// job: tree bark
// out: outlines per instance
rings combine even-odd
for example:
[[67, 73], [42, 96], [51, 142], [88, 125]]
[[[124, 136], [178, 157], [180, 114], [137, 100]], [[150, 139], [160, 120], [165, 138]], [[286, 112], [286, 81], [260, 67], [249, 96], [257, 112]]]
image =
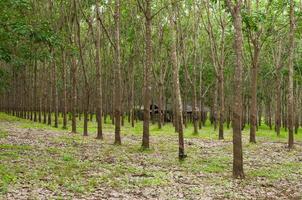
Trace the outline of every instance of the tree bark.
[[294, 73], [293, 69], [294, 51], [294, 34], [295, 28], [294, 15], [294, 0], [290, 0], [290, 17], [289, 21], [290, 25], [289, 36], [289, 45], [290, 45], [288, 50], [289, 58], [288, 56], [289, 61], [288, 66], [288, 108], [287, 112], [288, 116], [288, 135], [289, 133], [288, 140], [288, 148], [291, 149], [293, 148], [294, 144], [293, 124], [294, 112], [293, 108], [294, 100], [294, 96], [293, 77]]
[[[97, 93], [96, 108], [97, 130], [97, 139], [103, 139], [102, 126], [102, 81], [101, 70], [100, 51], [100, 35], [101, 23], [98, 19], [97, 22], [95, 40], [95, 44], [96, 52], [95, 57], [96, 71], [97, 87], [96, 85]], [[97, 17], [99, 18], [100, 17], [98, 0], [95, 1], [96, 5], [96, 9], [95, 7]]]
[[114, 87], [115, 85], [114, 91], [115, 89], [114, 96], [114, 106], [115, 122], [114, 120], [115, 128], [115, 140], [114, 144], [119, 145], [121, 144], [121, 116], [121, 65], [120, 44], [120, 0], [115, 0], [115, 10], [114, 14], [115, 24], [115, 82]]
[[276, 102], [275, 119], [275, 129], [277, 136], [280, 136], [281, 120], [281, 73], [280, 69], [281, 49], [281, 42], [279, 42], [278, 47], [278, 51], [277, 53], [275, 66], [276, 70], [276, 82], [275, 80], [276, 86], [275, 90], [276, 94]]
[[63, 48], [62, 50], [62, 73], [63, 89], [63, 100], [62, 98], [63, 102], [62, 102], [63, 104], [63, 129], [67, 129], [67, 88], [66, 71], [66, 52]]
[[54, 120], [54, 127], [58, 128], [58, 98], [57, 81], [57, 67], [55, 59], [55, 53], [53, 48], [52, 50], [52, 54], [53, 58], [52, 59], [53, 79], [53, 101], [54, 115], [55, 119]]
[[48, 84], [49, 90], [47, 102], [48, 104], [48, 125], [51, 125], [52, 121], [52, 96], [53, 92], [52, 87], [53, 89], [52, 84], [53, 86], [52, 79], [52, 72], [49, 68], [49, 74], [48, 78], [49, 86]]
[[34, 122], [37, 122], [37, 61], [35, 58], [34, 65], [34, 96], [33, 94], [34, 98], [34, 103], [33, 101], [34, 105], [33, 107], [34, 109]]
[[223, 128], [224, 124], [224, 114], [225, 110], [224, 99], [224, 80], [223, 69], [220, 68], [219, 72], [218, 83], [218, 94], [220, 106], [219, 119], [219, 139], [224, 139], [224, 132]]
[[175, 12], [176, 14], [175, 7], [175, 2], [172, 1], [172, 16], [170, 16], [170, 24], [172, 33], [171, 42], [171, 59], [173, 71], [173, 82], [175, 99], [176, 111], [176, 120], [178, 133], [179, 141], [179, 159], [181, 160], [185, 158], [186, 157], [185, 152], [184, 146], [183, 125], [182, 120], [183, 122], [182, 109], [182, 103], [180, 90], [179, 75], [179, 66], [177, 57], [176, 40], [177, 36], [176, 19]]
[[254, 44], [254, 48], [253, 52], [254, 52], [252, 63], [251, 83], [251, 100], [250, 119], [250, 142], [252, 143], [256, 143], [256, 135], [257, 117], [257, 78], [258, 74], [259, 58], [260, 49], [257, 44]]
[[145, 35], [146, 55], [146, 61], [144, 67], [144, 82], [143, 99], [144, 111], [143, 132], [142, 147], [145, 148], [149, 148], [149, 131], [150, 111], [151, 96], [150, 76], [151, 72], [150, 70], [152, 67], [152, 40], [151, 36], [152, 32], [152, 25], [151, 10], [151, 6], [152, 0], [146, 0], [145, 23], [145, 30], [146, 28]]
[[242, 0], [237, 0], [234, 6], [231, 0], [226, 0], [227, 5], [232, 15], [234, 29], [235, 33], [234, 37], [235, 43], [236, 63], [234, 77], [234, 84], [233, 107], [233, 115], [232, 119], [233, 133], [233, 178], [244, 178], [243, 164], [242, 145], [241, 125], [242, 115], [242, 80], [243, 66], [242, 62], [243, 54], [243, 46], [242, 23], [241, 13], [242, 5]]

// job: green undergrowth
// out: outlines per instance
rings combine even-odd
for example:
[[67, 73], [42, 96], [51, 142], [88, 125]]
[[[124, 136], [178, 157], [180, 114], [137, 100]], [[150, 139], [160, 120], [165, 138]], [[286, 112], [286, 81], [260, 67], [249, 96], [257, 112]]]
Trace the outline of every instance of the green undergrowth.
[[[187, 159], [181, 162], [177, 158], [178, 153], [177, 136], [171, 124], [167, 124], [160, 130], [155, 123], [150, 126], [151, 140], [151, 149], [141, 149], [142, 122], [138, 122], [133, 129], [127, 121], [122, 129], [122, 135], [127, 137], [122, 137], [122, 146], [113, 145], [112, 137], [107, 136], [114, 133], [114, 126], [108, 123], [104, 125], [104, 140], [95, 140], [96, 125], [94, 121], [89, 123], [89, 137], [83, 137], [81, 133], [82, 120], [78, 122], [78, 134], [70, 134], [70, 129], [46, 140], [41, 135], [36, 137], [36, 141], [32, 141], [31, 145], [25, 145], [21, 142], [17, 144], [5, 143], [9, 134], [4, 127], [0, 127], [0, 139], [5, 142], [0, 143], [0, 194], [5, 194], [11, 186], [16, 189], [25, 185], [35, 188], [44, 188], [63, 196], [63, 191], [79, 194], [84, 194], [92, 192], [101, 187], [110, 188], [132, 189], [136, 188], [173, 186], [178, 183], [178, 179], [173, 176], [177, 175], [180, 179], [187, 176], [196, 178], [215, 187], [231, 187], [232, 153], [232, 131], [227, 129], [225, 133], [225, 141], [219, 142], [217, 132], [213, 130], [208, 121], [198, 135], [192, 135], [193, 127], [190, 123], [185, 131]], [[281, 164], [273, 164], [267, 167], [248, 168], [246, 172], [247, 179], [242, 184], [247, 184], [259, 177], [273, 181], [277, 181], [283, 178], [290, 178], [302, 173], [301, 162], [285, 162]], [[244, 154], [255, 156], [266, 145], [261, 142], [287, 142], [287, 134], [283, 129], [279, 138], [274, 132], [264, 125], [257, 132], [257, 144], [250, 144], [247, 139], [249, 134], [248, 127], [243, 131], [244, 140], [243, 144]], [[13, 122], [21, 128], [63, 130], [61, 127], [57, 129], [53, 127], [10, 116], [0, 112], [0, 120]], [[282, 155], [290, 157], [296, 156], [296, 150]], [[295, 140], [301, 141], [301, 130]], [[261, 163], [262, 158], [258, 158], [256, 162]], [[196, 189], [197, 193], [202, 192]]]
[[13, 183], [17, 180], [18, 176], [22, 171], [25, 168], [20, 168], [15, 162], [23, 157], [27, 155], [28, 152], [32, 150], [32, 147], [27, 145], [18, 145], [4, 144], [0, 144], [0, 194], [2, 193], [6, 193], [8, 189], [8, 186]]
[[[90, 153], [86, 156], [80, 154], [83, 150], [81, 146], [50, 147], [43, 149], [35, 149], [28, 147], [9, 145], [1, 145], [0, 148], [11, 151], [7, 154], [0, 154], [2, 163], [0, 166], [0, 189], [1, 193], [6, 193], [10, 184], [14, 185], [21, 182], [27, 184], [34, 185], [37, 187], [48, 189], [55, 192], [59, 192], [63, 188], [68, 191], [74, 193], [79, 193], [92, 192], [97, 188], [102, 186], [118, 188], [124, 188], [147, 187], [165, 185], [169, 183], [169, 179], [165, 172], [156, 169], [141, 167], [135, 165], [136, 161], [130, 162], [128, 156], [119, 155], [118, 153], [112, 154], [113, 145], [106, 145], [103, 152], [98, 151]], [[134, 157], [140, 150], [135, 152], [130, 149], [128, 153], [125, 147], [119, 146], [121, 151]], [[19, 156], [21, 150], [30, 151]], [[10, 162], [13, 158], [14, 162]], [[21, 171], [17, 169], [22, 169]]]
[[[59, 128], [41, 123], [35, 122], [29, 121], [31, 120], [22, 119], [2, 113], [0, 113], [0, 120], [5, 121], [15, 122], [19, 122], [21, 128], [42, 129], [55, 130], [62, 131], [62, 118], [63, 117], [59, 116]], [[274, 141], [275, 142], [286, 142], [288, 137], [288, 133], [282, 128], [279, 136], [265, 124], [262, 124], [256, 133], [256, 137], [257, 141], [264, 142]], [[198, 130], [198, 134], [193, 134], [193, 126], [190, 122], [184, 130], [185, 138], [202, 138], [212, 140], [218, 140], [218, 130], [214, 130], [208, 119], [205, 125], [202, 129]], [[175, 133], [175, 129], [171, 123], [166, 123], [160, 130], [155, 122], [154, 124], [150, 123], [150, 132], [151, 136], [166, 136], [177, 137], [177, 133]], [[122, 135], [142, 135], [143, 130], [143, 126], [141, 121], [136, 122], [134, 127], [131, 127], [131, 124], [126, 120], [125, 120], [121, 130]], [[95, 135], [97, 131], [97, 124], [95, 121], [95, 117], [90, 121], [88, 123], [88, 131], [90, 135]], [[107, 123], [103, 123], [103, 129], [104, 133], [114, 133], [114, 125], [107, 119]], [[231, 141], [232, 137], [232, 130], [225, 127], [224, 132], [224, 136], [226, 141]], [[77, 131], [80, 136], [83, 131], [83, 119], [77, 121]], [[297, 135], [295, 133], [295, 140], [301, 143], [302, 139], [302, 129], [300, 128]], [[243, 131], [243, 135], [249, 136], [249, 126], [247, 125]], [[71, 132], [71, 126], [70, 128], [71, 121], [68, 121], [67, 131]], [[0, 139], [1, 137], [1, 131], [0, 133]]]
[[196, 173], [206, 173], [204, 174], [211, 173], [217, 173], [228, 172], [230, 168], [231, 159], [230, 157], [220, 156], [211, 156], [213, 157], [208, 157], [201, 159], [192, 159], [192, 161], [187, 162], [187, 161], [182, 163], [181, 166], [182, 167], [186, 170], [189, 171]]
[[294, 177], [298, 175], [296, 174], [302, 175], [302, 163], [300, 162], [286, 162], [288, 163], [283, 163], [279, 165], [274, 165], [266, 167], [263, 167], [259, 169], [252, 170], [248, 172], [248, 175], [252, 177], [264, 177], [272, 181], [274, 181], [286, 178], [296, 178]]
[[[259, 128], [258, 126], [258, 131], [256, 131], [256, 141], [265, 142], [287, 142], [288, 136], [288, 131], [287, 131], [283, 128], [281, 128], [279, 137], [274, 130], [274, 128], [273, 126], [271, 130], [270, 127], [265, 124], [262, 124]], [[302, 128], [300, 127], [297, 134], [294, 134], [295, 141], [302, 142]], [[247, 125], [243, 132], [244, 135], [249, 136], [249, 133], [250, 127]]]
[[0, 194], [3, 194], [7, 192], [8, 190], [9, 185], [16, 181], [17, 177], [17, 171], [15, 167], [12, 168], [7, 166], [6, 165], [1, 163], [0, 166]]
[[5, 138], [9, 135], [8, 134], [7, 131], [0, 129], [0, 139]]

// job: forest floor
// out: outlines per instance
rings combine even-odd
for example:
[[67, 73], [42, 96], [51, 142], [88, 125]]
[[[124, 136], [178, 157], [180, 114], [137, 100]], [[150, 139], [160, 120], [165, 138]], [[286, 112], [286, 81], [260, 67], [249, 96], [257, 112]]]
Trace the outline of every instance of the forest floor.
[[257, 133], [257, 144], [249, 144], [247, 129], [243, 134], [245, 180], [234, 180], [231, 175], [232, 165], [232, 153], [231, 130], [226, 130], [226, 140], [218, 141], [217, 133], [208, 126], [203, 128], [198, 135], [192, 135], [192, 128], [187, 129], [185, 135], [186, 152], [188, 156], [185, 161], [180, 162], [177, 158], [177, 135], [169, 124], [162, 130], [157, 129], [155, 124], [151, 128], [151, 150], [144, 151], [140, 148], [141, 140], [141, 123], [134, 130], [127, 124], [122, 131], [122, 146], [113, 146], [113, 126], [104, 124], [104, 141], [95, 140], [95, 122], [90, 123], [90, 136], [82, 137], [80, 133], [72, 134], [67, 130], [57, 129], [41, 124], [15, 118], [1, 113], [0, 118], [0, 199], [137, 199], [294, 199], [302, 199], [302, 131], [297, 134], [295, 148], [290, 151], [286, 148], [286, 134], [284, 130], [280, 137], [276, 137], [274, 132], [263, 126]]

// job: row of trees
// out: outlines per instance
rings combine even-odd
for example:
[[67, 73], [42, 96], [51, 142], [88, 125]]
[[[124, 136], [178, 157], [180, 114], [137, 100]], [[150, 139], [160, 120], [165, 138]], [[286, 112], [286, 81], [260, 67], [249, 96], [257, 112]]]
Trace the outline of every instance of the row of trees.
[[[83, 117], [83, 135], [88, 136], [88, 121], [95, 113], [97, 122], [97, 139], [103, 139], [102, 122], [107, 122], [109, 116], [115, 127], [115, 144], [122, 144], [121, 127], [126, 116], [133, 127], [141, 109], [143, 114], [142, 148], [150, 148], [149, 129], [150, 121], [155, 121], [152, 105], [156, 104], [158, 108], [157, 122], [160, 129], [164, 124], [167, 113], [173, 113], [172, 121], [179, 136], [179, 159], [185, 159], [183, 130], [188, 121], [192, 121], [195, 135], [204, 124], [208, 108], [214, 129], [218, 127], [219, 139], [224, 139], [224, 123], [229, 126], [232, 121], [234, 154], [233, 173], [234, 177], [244, 178], [243, 165], [241, 132], [248, 123], [250, 127], [250, 142], [256, 143], [256, 131], [264, 119], [265, 123], [279, 135], [281, 127], [288, 129], [289, 137], [288, 145], [291, 149], [294, 144], [294, 133], [302, 123], [301, 98], [300, 41], [300, 27], [299, 20], [302, 6], [300, 2], [279, 0], [275, 1], [229, 0], [221, 1], [199, 0], [182, 1], [140, 0], [89, 1], [83, 0], [62, 1], [44, 0], [6, 0], [0, 2], [3, 11], [0, 15], [0, 58], [1, 110], [17, 116], [59, 127], [59, 113], [63, 116], [62, 126], [66, 129], [70, 119], [73, 133], [77, 132], [77, 121]], [[193, 115], [188, 114], [190, 107]]]

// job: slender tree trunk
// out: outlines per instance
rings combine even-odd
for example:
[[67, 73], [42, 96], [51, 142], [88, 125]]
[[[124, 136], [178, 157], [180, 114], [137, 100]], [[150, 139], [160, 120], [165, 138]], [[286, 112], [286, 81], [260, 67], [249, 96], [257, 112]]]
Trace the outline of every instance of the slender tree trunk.
[[276, 103], [275, 120], [275, 130], [277, 134], [277, 136], [280, 136], [281, 120], [281, 73], [279, 69], [277, 69], [276, 72]]
[[261, 126], [262, 124], [262, 104], [261, 100], [258, 104], [259, 108], [258, 115], [258, 126]]
[[52, 79], [52, 74], [50, 69], [49, 68], [50, 76], [48, 77], [49, 81], [49, 86], [48, 84], [49, 90], [47, 102], [48, 104], [48, 125], [51, 125], [52, 121], [52, 93], [53, 95], [52, 87], [53, 89], [52, 84], [53, 86]]
[[294, 145], [293, 123], [294, 113], [293, 107], [294, 101], [294, 93], [293, 80], [294, 72], [293, 68], [294, 56], [294, 34], [295, 30], [294, 11], [294, 0], [290, 0], [290, 19], [289, 42], [289, 46], [290, 44], [288, 51], [289, 56], [288, 59], [289, 60], [288, 67], [288, 112], [287, 110], [288, 116], [288, 135], [289, 133], [288, 141], [288, 145], [289, 149], [292, 149]]
[[164, 101], [164, 84], [161, 76], [160, 80], [161, 79], [159, 83], [159, 95], [158, 99], [159, 101], [158, 108], [159, 106], [158, 110], [159, 114], [158, 124], [158, 128], [161, 129], [163, 125], [164, 121], [164, 111], [163, 107]]
[[233, 107], [233, 115], [232, 119], [233, 133], [233, 178], [244, 178], [243, 164], [242, 145], [241, 125], [242, 115], [242, 80], [243, 66], [242, 62], [243, 54], [243, 46], [242, 23], [241, 13], [242, 5], [242, 0], [238, 0], [234, 6], [231, 0], [226, 0], [227, 5], [232, 14], [234, 30], [235, 32], [234, 38], [235, 42], [236, 63], [234, 77], [234, 84]]
[[63, 102], [63, 129], [67, 129], [67, 89], [66, 72], [66, 53], [64, 49], [62, 51], [62, 71], [63, 69], [62, 73], [63, 89], [63, 100], [62, 98]]
[[232, 113], [231, 108], [232, 107], [228, 106], [228, 110], [227, 123], [227, 127], [229, 130], [230, 126]]
[[173, 71], [173, 82], [175, 99], [176, 111], [176, 120], [179, 139], [179, 159], [181, 160], [185, 158], [186, 157], [185, 152], [184, 146], [183, 125], [182, 120], [183, 122], [182, 109], [182, 103], [180, 90], [179, 75], [179, 66], [177, 57], [176, 40], [177, 36], [176, 19], [175, 12], [176, 14], [175, 7], [175, 2], [172, 2], [172, 8], [173, 6], [172, 15], [170, 19], [170, 24], [172, 33], [171, 48], [171, 59]]
[[[76, 133], [77, 131], [77, 96], [77, 64], [76, 60], [75, 55], [72, 55], [71, 75], [72, 81], [72, 91], [71, 104], [72, 110], [71, 108], [72, 126], [72, 133]], [[73, 39], [73, 43], [75, 43], [74, 38]]]
[[218, 94], [220, 106], [220, 110], [219, 115], [220, 113], [219, 120], [219, 139], [224, 139], [224, 133], [223, 129], [224, 123], [224, 112], [225, 108], [224, 103], [224, 80], [223, 69], [220, 68], [219, 72], [218, 83]]
[[254, 52], [252, 64], [251, 83], [251, 100], [250, 119], [250, 142], [252, 143], [256, 143], [256, 135], [257, 117], [257, 79], [258, 73], [259, 57], [260, 49], [257, 44], [254, 44], [254, 48], [253, 52]]
[[[33, 121], [34, 113], [33, 114], [34, 108], [34, 104], [33, 106], [34, 98], [34, 86], [33, 81], [34, 83], [33, 76], [33, 71], [30, 71], [30, 81], [29, 79], [30, 83], [30, 96], [29, 94], [30, 98], [29, 104], [30, 112], [30, 120]], [[12, 91], [12, 95], [11, 110], [11, 114], [14, 115], [14, 109], [15, 99], [15, 95], [14, 91]], [[34, 69], [29, 68], [32, 70]]]
[[269, 106], [268, 104], [269, 108], [267, 109], [269, 109], [268, 116], [268, 120], [270, 121], [268, 121], [270, 129], [271, 131], [272, 129], [272, 118], [271, 105], [271, 100], [269, 100]]
[[150, 107], [151, 99], [150, 94], [151, 96], [150, 77], [151, 72], [150, 70], [152, 67], [152, 38], [151, 33], [152, 35], [152, 29], [151, 6], [152, 0], [145, 0], [146, 4], [145, 20], [145, 35], [146, 55], [146, 62], [144, 66], [144, 84], [143, 97], [144, 111], [143, 132], [142, 147], [145, 148], [149, 148], [149, 131], [150, 111]]
[[88, 114], [89, 110], [90, 96], [90, 93], [88, 89], [86, 87], [85, 90], [85, 95], [86, 93], [85, 97], [87, 98], [84, 98], [84, 103], [83, 101], [84, 105], [83, 104], [84, 108], [84, 119], [83, 122], [84, 120], [83, 124], [84, 122], [83, 127], [83, 136], [88, 136], [88, 127], [89, 115], [88, 117], [89, 113]]
[[203, 115], [203, 95], [202, 80], [202, 73], [200, 70], [199, 83], [199, 129], [203, 128], [202, 127]]
[[[47, 75], [48, 69], [47, 71], [47, 66], [44, 61], [43, 64], [43, 79], [45, 80], [43, 86], [43, 123], [46, 124], [47, 122], [47, 95], [48, 97], [47, 92], [47, 86], [48, 82], [47, 79]], [[25, 79], [24, 81], [24, 87], [25, 85]], [[23, 106], [25, 106], [24, 104]], [[25, 94], [25, 91], [24, 92]], [[25, 111], [25, 108], [24, 109]]]
[[[39, 72], [39, 85], [38, 89], [39, 93], [39, 97], [38, 99], [39, 103], [37, 104], [39, 104], [38, 117], [38, 122], [41, 123], [42, 123], [42, 109], [43, 93], [43, 83], [45, 80], [43, 78], [43, 72], [42, 74], [40, 69]], [[20, 112], [21, 110], [21, 105], [22, 107], [21, 103], [22, 99], [20, 99]], [[21, 91], [20, 92], [21, 94]]]
[[131, 87], [130, 108], [131, 122], [131, 126], [134, 127], [135, 125], [135, 105], [134, 101], [135, 103], [134, 98], [135, 97], [134, 94], [135, 96], [134, 91], [134, 66], [132, 66], [132, 72]]
[[54, 118], [55, 116], [54, 123], [54, 127], [58, 128], [58, 99], [57, 82], [57, 68], [55, 58], [55, 52], [53, 47], [52, 46], [51, 53], [53, 57], [52, 61], [52, 70], [53, 70], [52, 74], [53, 82], [52, 80], [53, 94], [53, 104]]
[[34, 96], [33, 94], [34, 98], [34, 103], [33, 101], [34, 105], [33, 107], [34, 109], [34, 122], [37, 122], [37, 61], [35, 58], [34, 65]]
[[294, 104], [295, 102], [294, 108], [295, 106], [295, 118], [294, 116], [295, 120], [295, 126], [294, 128], [295, 134], [298, 134], [299, 126], [299, 112], [300, 108], [299, 104], [300, 102], [299, 87], [297, 83], [296, 86], [296, 91], [295, 95], [296, 95], [295, 101]]
[[[97, 139], [103, 139], [102, 126], [102, 81], [101, 70], [100, 51], [100, 32], [101, 24], [99, 20], [97, 20], [96, 32], [95, 39], [96, 57], [95, 59], [96, 67], [97, 91], [97, 100], [96, 102], [97, 106], [96, 110], [97, 126]], [[100, 17], [98, 0], [95, 1], [96, 5], [96, 13], [98, 17]]]
[[213, 115], [213, 120], [214, 130], [218, 129], [217, 128], [217, 124], [218, 112], [217, 100], [218, 92], [218, 81], [216, 78], [215, 85], [213, 91], [213, 113], [212, 117]]
[[121, 145], [121, 138], [120, 134], [121, 130], [121, 65], [120, 44], [120, 0], [116, 0], [115, 3], [115, 17], [114, 15], [115, 21], [115, 78], [114, 99], [115, 103], [114, 107], [115, 113], [115, 122], [114, 120], [115, 126], [115, 142], [113, 142], [117, 145]]
[[242, 112], [241, 127], [242, 132], [243, 131], [245, 127], [246, 123], [246, 117], [247, 119], [246, 113], [247, 105], [246, 107], [245, 98], [243, 94], [242, 103]]

